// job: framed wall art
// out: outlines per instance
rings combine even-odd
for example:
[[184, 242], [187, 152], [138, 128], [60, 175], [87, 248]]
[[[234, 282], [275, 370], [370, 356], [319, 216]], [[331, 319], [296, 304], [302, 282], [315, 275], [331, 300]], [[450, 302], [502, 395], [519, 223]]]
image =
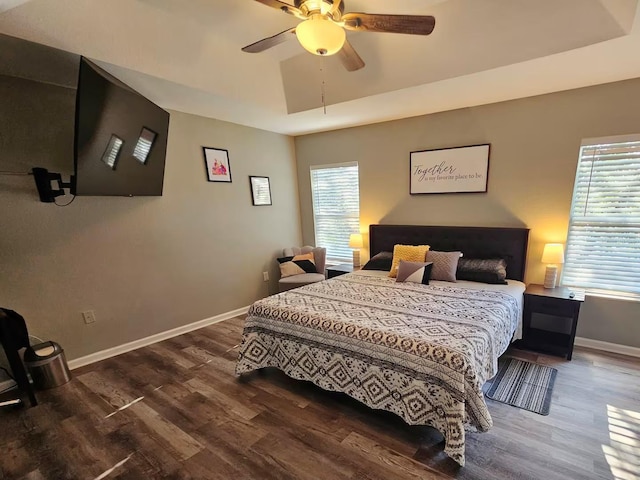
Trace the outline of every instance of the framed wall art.
[[490, 148], [490, 144], [477, 145], [410, 152], [410, 194], [465, 193], [476, 193], [487, 192]]
[[207, 175], [207, 180], [210, 182], [224, 182], [231, 183], [232, 181], [230, 167], [230, 163], [228, 151], [224, 149], [213, 148], [209, 147], [203, 147], [204, 156]]
[[249, 178], [251, 187], [252, 201], [254, 206], [261, 206], [272, 205], [272, 201], [271, 197], [269, 177], [257, 176], [250, 176]]

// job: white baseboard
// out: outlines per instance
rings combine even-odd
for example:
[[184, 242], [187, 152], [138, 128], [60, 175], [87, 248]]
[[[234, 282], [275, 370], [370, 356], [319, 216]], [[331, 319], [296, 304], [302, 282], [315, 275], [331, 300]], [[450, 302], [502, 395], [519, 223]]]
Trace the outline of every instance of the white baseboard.
[[183, 334], [247, 313], [249, 309], [249, 305], [235, 310], [166, 331], [155, 334], [150, 336], [101, 351], [69, 361], [68, 365], [70, 369], [75, 369], [93, 363], [107, 359], [121, 354]]
[[575, 345], [619, 354], [636, 357], [640, 357], [640, 348], [624, 345], [601, 341], [579, 337], [575, 337]]

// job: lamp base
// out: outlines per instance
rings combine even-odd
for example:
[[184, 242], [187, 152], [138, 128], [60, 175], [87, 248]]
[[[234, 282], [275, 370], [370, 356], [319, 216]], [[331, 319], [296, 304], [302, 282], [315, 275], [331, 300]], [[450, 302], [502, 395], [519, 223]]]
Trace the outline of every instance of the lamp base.
[[361, 266], [360, 261], [360, 251], [358, 250], [353, 250], [353, 265], [354, 267], [358, 267]]
[[555, 265], [548, 265], [546, 268], [544, 283], [544, 288], [552, 289], [556, 287], [557, 273], [558, 267]]

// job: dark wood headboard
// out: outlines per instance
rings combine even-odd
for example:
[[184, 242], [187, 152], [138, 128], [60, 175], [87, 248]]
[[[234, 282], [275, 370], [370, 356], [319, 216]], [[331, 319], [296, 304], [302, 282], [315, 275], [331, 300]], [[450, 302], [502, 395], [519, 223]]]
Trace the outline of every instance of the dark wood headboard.
[[370, 257], [382, 251], [393, 252], [394, 245], [398, 244], [411, 245], [430, 245], [431, 250], [446, 251], [461, 251], [466, 258], [504, 258], [507, 262], [507, 278], [522, 281], [524, 280], [529, 231], [529, 229], [523, 228], [468, 227], [431, 226], [386, 225], [370, 225], [369, 232]]

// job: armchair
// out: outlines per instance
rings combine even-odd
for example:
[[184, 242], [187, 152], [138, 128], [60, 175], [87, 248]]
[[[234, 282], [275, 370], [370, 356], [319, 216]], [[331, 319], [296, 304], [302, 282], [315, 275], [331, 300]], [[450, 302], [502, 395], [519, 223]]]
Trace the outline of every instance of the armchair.
[[279, 293], [313, 283], [325, 280], [326, 248], [318, 247], [305, 246], [303, 247], [284, 248], [283, 253], [284, 257], [306, 254], [312, 252], [314, 256], [315, 265], [318, 273], [304, 273], [280, 278], [279, 283]]

